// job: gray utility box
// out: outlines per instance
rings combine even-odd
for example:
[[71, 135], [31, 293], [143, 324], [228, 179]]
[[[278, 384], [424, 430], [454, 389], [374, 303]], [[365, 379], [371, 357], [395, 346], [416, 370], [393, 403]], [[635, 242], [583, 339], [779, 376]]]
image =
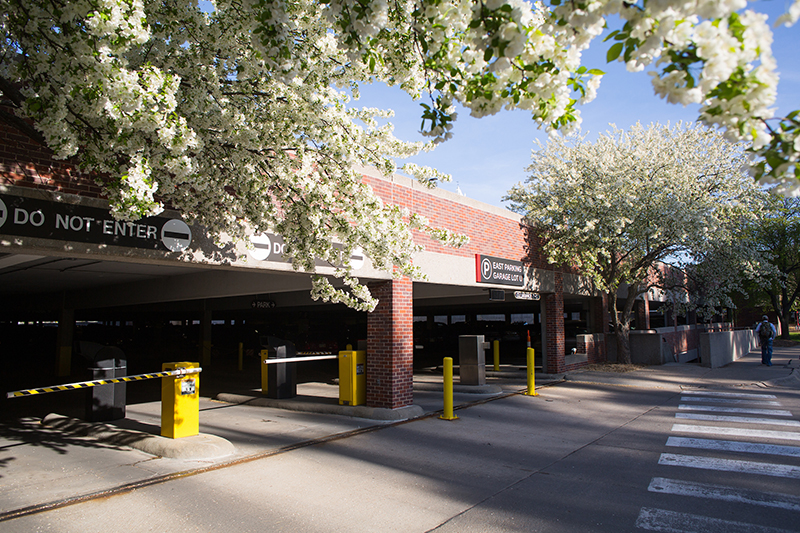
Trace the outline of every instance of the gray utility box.
[[464, 336], [459, 336], [459, 365], [460, 383], [466, 385], [486, 385], [485, 357], [485, 350], [489, 349], [489, 343], [484, 341], [484, 335], [466, 335]]
[[[87, 390], [85, 413], [86, 420], [90, 422], [98, 422], [124, 419], [126, 415], [126, 382], [121, 382], [92, 387]], [[95, 353], [94, 365], [88, 369], [92, 372], [92, 380], [105, 380], [127, 377], [127, 368], [125, 356], [122, 350], [116, 347], [103, 347]]]
[[[296, 386], [297, 388], [296, 363], [277, 363], [267, 365], [267, 397], [275, 399], [287, 399], [297, 397]], [[268, 351], [268, 360], [278, 359], [291, 358], [296, 357], [296, 347], [292, 342], [278, 338], [269, 336], [267, 340]]]

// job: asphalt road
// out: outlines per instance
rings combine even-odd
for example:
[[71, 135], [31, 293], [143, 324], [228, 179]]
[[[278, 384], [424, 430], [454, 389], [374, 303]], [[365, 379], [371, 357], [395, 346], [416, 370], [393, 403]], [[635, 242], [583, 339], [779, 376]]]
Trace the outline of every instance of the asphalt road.
[[716, 533], [800, 531], [800, 390], [773, 388], [704, 388], [701, 394], [678, 393], [674, 388], [657, 389], [588, 382], [569, 382], [540, 390], [538, 398], [516, 395], [457, 410], [458, 420], [419, 419], [253, 461], [141, 488], [130, 492], [2, 522], [1, 532], [57, 531], [62, 532], [151, 531], [422, 532], [616, 532], [669, 531]]

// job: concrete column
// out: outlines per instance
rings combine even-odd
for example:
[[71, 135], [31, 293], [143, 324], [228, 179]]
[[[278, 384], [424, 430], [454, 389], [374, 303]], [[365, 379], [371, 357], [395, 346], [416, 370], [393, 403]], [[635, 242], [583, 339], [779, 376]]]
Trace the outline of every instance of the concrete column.
[[634, 312], [636, 323], [636, 329], [641, 330], [647, 330], [651, 329], [650, 324], [649, 301], [645, 299], [640, 300], [636, 300], [634, 304]]
[[366, 404], [370, 407], [395, 409], [413, 405], [413, 315], [412, 282], [408, 277], [396, 280], [369, 284], [370, 292], [380, 301], [375, 310], [368, 315], [368, 328], [366, 370]]
[[546, 339], [546, 361], [545, 372], [552, 374], [564, 372], [566, 368], [565, 361], [564, 303], [563, 294], [563, 275], [559, 272], [555, 272], [554, 278], [555, 284], [555, 292], [544, 297]]
[[211, 364], [212, 330], [212, 311], [204, 308], [201, 323], [201, 367], [209, 367]]
[[74, 309], [62, 308], [60, 314], [58, 325], [57, 336], [56, 369], [56, 373], [58, 377], [70, 376], [71, 372], [71, 360], [73, 339], [74, 327]]

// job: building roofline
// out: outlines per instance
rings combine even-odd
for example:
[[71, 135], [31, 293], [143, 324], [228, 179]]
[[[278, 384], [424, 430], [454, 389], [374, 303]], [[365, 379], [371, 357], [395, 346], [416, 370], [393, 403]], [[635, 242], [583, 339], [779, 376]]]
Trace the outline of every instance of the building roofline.
[[358, 165], [354, 165], [353, 169], [363, 175], [378, 179], [449, 201], [457, 203], [485, 212], [512, 220], [516, 222], [522, 222], [524, 217], [505, 208], [499, 207], [436, 187], [432, 189], [427, 188], [415, 179], [400, 175], [395, 173], [388, 177], [382, 174], [377, 168]]

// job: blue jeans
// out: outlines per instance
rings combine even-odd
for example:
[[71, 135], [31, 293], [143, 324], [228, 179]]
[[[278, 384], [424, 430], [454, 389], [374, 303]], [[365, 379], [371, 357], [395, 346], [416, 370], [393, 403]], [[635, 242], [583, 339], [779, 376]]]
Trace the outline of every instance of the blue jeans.
[[761, 342], [762, 364], [771, 365], [771, 360], [773, 348], [773, 339], [769, 339]]

